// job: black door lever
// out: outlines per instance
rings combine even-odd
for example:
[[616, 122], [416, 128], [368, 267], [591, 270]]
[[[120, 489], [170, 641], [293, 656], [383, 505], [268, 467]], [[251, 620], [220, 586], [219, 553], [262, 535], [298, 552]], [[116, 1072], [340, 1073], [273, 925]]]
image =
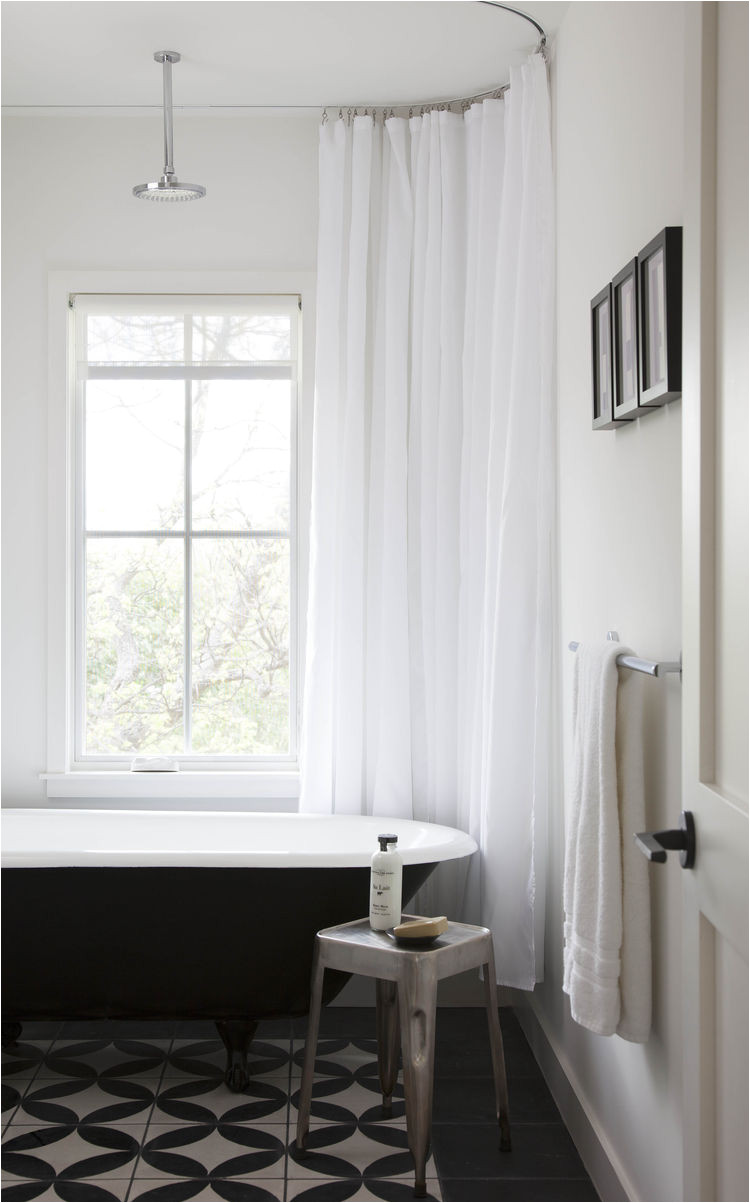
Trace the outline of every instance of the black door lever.
[[667, 850], [678, 850], [680, 854], [680, 863], [683, 868], [693, 868], [695, 861], [696, 847], [694, 818], [691, 812], [681, 812], [679, 829], [656, 832], [643, 832], [634, 834], [634, 842], [650, 861], [661, 863], [667, 860]]

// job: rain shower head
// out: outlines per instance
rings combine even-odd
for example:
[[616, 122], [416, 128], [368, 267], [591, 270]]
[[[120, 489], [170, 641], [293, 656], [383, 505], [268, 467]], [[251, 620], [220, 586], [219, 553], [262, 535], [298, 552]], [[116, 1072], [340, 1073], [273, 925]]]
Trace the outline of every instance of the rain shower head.
[[206, 190], [204, 186], [180, 182], [175, 175], [173, 164], [172, 94], [171, 77], [172, 64], [180, 61], [180, 54], [172, 51], [161, 51], [154, 53], [154, 60], [163, 64], [164, 153], [165, 157], [164, 173], [158, 181], [139, 185], [133, 188], [133, 195], [142, 199], [173, 202], [199, 199], [205, 196]]

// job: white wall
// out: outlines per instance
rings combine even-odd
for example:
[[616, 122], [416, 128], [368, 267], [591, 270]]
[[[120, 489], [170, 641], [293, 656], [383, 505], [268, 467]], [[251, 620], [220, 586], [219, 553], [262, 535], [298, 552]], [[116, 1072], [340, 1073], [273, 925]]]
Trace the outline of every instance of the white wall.
[[[551, 819], [551, 856], [545, 981], [534, 994], [537, 1019], [559, 1057], [626, 1193], [633, 1198], [655, 1200], [681, 1198], [680, 1069], [680, 868], [675, 856], [665, 865], [651, 867], [654, 986], [653, 1033], [645, 1047], [596, 1036], [571, 1021], [567, 997], [562, 992], [562, 920], [563, 804], [569, 800], [572, 654], [566, 650], [569, 640], [601, 640], [611, 628], [642, 657], [675, 660], [680, 653], [681, 417], [679, 400], [616, 432], [591, 431], [589, 300], [663, 227], [682, 223], [683, 161], [683, 5], [679, 3], [573, 3], [566, 14], [555, 47], [553, 74], [557, 184], [558, 396], [561, 730], [564, 787]], [[680, 812], [680, 678], [673, 676], [660, 680], [644, 677], [647, 825], [651, 830], [675, 826]], [[600, 1185], [618, 1197], [601, 1173]]]
[[11, 117], [3, 121], [3, 321], [4, 325], [2, 441], [3, 593], [2, 689], [3, 693], [3, 804], [8, 805], [40, 804], [46, 801], [38, 773], [45, 770], [47, 585], [47, 272], [62, 269], [182, 269], [311, 270], [315, 267], [317, 212], [317, 116], [176, 117], [175, 154], [178, 176], [207, 185], [207, 198], [191, 204], [153, 205], [134, 200], [131, 187], [161, 174], [162, 135], [160, 114], [143, 117]]

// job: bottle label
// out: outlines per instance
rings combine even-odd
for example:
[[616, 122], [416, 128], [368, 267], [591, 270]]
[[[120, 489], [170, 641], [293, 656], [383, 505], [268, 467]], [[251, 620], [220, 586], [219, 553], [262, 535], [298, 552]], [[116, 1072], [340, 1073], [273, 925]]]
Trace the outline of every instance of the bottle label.
[[393, 879], [395, 875], [393, 870], [379, 869], [372, 869], [372, 885], [371, 908], [372, 913], [378, 915], [388, 915], [393, 907], [391, 898]]

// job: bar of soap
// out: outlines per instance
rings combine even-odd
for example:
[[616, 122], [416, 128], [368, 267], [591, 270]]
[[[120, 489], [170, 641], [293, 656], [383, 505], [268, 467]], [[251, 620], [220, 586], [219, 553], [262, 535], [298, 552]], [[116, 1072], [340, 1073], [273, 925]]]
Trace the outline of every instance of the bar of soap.
[[416, 919], [395, 926], [393, 930], [396, 939], [415, 939], [422, 940], [435, 937], [447, 931], [448, 923], [446, 915], [437, 917]]

